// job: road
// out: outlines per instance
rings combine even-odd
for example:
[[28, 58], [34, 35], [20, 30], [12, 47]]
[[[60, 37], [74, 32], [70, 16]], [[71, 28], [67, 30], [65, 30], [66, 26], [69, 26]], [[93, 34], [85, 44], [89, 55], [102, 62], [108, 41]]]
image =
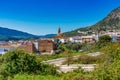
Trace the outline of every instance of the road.
[[65, 60], [67, 58], [58, 58], [60, 59], [56, 59], [45, 61], [43, 61], [44, 63], [53, 64], [57, 66], [63, 65], [62, 64]]
[[[96, 65], [97, 64], [70, 64], [69, 66], [67, 65], [62, 65], [62, 63], [67, 59], [65, 58], [58, 58], [60, 59], [56, 59], [45, 61], [43, 61], [44, 63], [53, 64], [60, 67], [61, 68], [57, 71], [61, 72], [65, 72], [64, 73], [72, 71], [75, 69], [79, 68], [80, 67], [85, 71], [93, 71]], [[93, 53], [88, 54], [86, 55], [93, 56], [98, 56], [102, 53], [98, 52]], [[74, 59], [79, 57], [80, 56], [75, 56], [73, 57]]]
[[[60, 58], [51, 60], [45, 61], [43, 61], [44, 63], [53, 64], [57, 66], [61, 66], [63, 62], [67, 59], [67, 57], [65, 58]], [[80, 56], [74, 56], [73, 58], [75, 59], [79, 57]]]

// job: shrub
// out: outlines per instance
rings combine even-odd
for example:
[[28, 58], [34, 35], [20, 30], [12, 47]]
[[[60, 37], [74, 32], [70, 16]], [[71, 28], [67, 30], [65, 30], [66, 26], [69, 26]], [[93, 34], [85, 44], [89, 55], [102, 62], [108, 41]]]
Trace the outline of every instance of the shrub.
[[94, 56], [82, 55], [80, 56], [77, 61], [78, 61], [78, 63], [86, 64], [90, 64], [101, 63], [105, 61], [106, 55], [104, 54], [102, 54], [98, 56]]
[[99, 37], [99, 42], [111, 42], [112, 40], [112, 38], [110, 36], [106, 35]]
[[59, 48], [59, 50], [55, 50], [55, 54], [60, 54], [62, 52]]
[[1, 69], [0, 72], [2, 75], [11, 75], [9, 76], [19, 73], [24, 73], [22, 72], [31, 73], [36, 73], [39, 67], [40, 67], [37, 61], [35, 56], [33, 55], [31, 55], [27, 53], [22, 50], [13, 50], [15, 51], [10, 51], [5, 54], [2, 59], [3, 63], [0, 69]]
[[114, 43], [109, 46], [107, 46], [102, 49], [105, 54], [108, 55], [108, 56], [105, 62], [98, 66], [100, 67], [95, 71], [93, 75], [98, 79], [96, 80], [120, 80], [120, 64], [119, 66], [120, 62], [120, 43]]
[[42, 63], [40, 66], [40, 70], [41, 70], [40, 74], [45, 75], [47, 74], [52, 75], [58, 75], [58, 74], [56, 70], [58, 68], [53, 65], [50, 65]]
[[20, 73], [35, 74], [41, 73], [48, 74], [56, 74], [57, 72], [56, 73], [56, 68], [54, 66], [45, 64], [38, 62], [36, 56], [35, 56], [31, 54], [27, 54], [29, 53], [22, 51], [24, 50], [13, 50], [15, 51], [10, 51], [5, 54], [2, 58], [3, 63], [0, 68], [0, 74], [4, 76], [5, 77], [10, 76], [14, 76], [12, 75]]
[[97, 48], [101, 48], [108, 45], [111, 41], [112, 43], [112, 38], [110, 36], [106, 35], [99, 37], [99, 40], [96, 45]]
[[81, 44], [79, 43], [72, 43], [68, 42], [66, 45], [66, 46], [69, 50], [73, 50], [78, 52], [80, 50], [81, 46]]

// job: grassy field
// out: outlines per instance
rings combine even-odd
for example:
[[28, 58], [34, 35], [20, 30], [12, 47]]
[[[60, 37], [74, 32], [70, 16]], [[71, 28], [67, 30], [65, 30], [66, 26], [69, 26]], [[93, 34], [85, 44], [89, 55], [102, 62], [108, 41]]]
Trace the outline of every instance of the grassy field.
[[[64, 58], [68, 56], [68, 54], [66, 53], [60, 53], [62, 54], [57, 54], [49, 55], [45, 55], [37, 56], [37, 57], [40, 61], [53, 60], [51, 59]], [[71, 56], [80, 56], [82, 54], [87, 54], [89, 52], [76, 52], [78, 53], [74, 52], [76, 53], [70, 53]]]
[[14, 79], [12, 78], [8, 78], [8, 80], [61, 80], [59, 77], [50, 75], [44, 75], [46, 76], [42, 75], [31, 75], [25, 74], [21, 75], [17, 74], [19, 75], [15, 75]]

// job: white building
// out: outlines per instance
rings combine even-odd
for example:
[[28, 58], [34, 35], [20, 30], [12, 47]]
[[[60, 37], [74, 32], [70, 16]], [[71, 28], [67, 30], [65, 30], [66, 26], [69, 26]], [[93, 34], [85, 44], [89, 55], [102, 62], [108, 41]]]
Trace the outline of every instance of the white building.
[[82, 43], [82, 39], [81, 36], [73, 36], [75, 37], [70, 37], [69, 40], [70, 42], [81, 43]]

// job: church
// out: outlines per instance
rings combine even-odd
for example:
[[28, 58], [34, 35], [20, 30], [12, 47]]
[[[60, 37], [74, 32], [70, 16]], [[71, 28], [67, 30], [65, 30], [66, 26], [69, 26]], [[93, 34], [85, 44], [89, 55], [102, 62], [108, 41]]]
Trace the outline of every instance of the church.
[[59, 26], [58, 31], [57, 35], [53, 38], [57, 40], [58, 40], [63, 43], [67, 42], [67, 39], [65, 35], [61, 33], [61, 28]]
[[66, 39], [66, 36], [65, 35], [61, 33], [61, 28], [59, 26], [57, 36], [53, 37], [56, 39]]

